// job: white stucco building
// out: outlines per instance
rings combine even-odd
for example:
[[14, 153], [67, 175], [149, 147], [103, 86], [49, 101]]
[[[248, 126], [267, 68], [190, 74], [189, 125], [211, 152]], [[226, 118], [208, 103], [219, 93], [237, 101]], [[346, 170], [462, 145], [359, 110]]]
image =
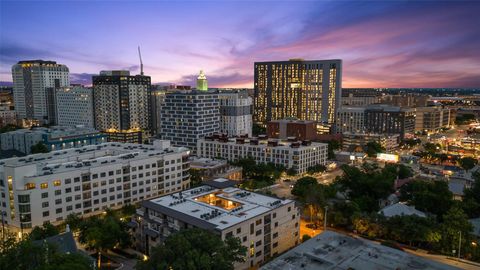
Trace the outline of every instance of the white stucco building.
[[125, 143], [109, 143], [87, 146], [80, 148], [56, 151], [48, 153], [30, 155], [25, 157], [0, 160], [0, 188], [2, 200], [0, 211], [6, 211], [5, 222], [15, 230], [27, 230], [35, 226], [41, 226], [46, 220], [56, 225], [63, 220], [71, 213], [77, 213], [83, 215], [90, 215], [102, 213], [106, 208], [113, 208], [178, 191], [189, 187], [189, 172], [188, 149], [171, 147], [168, 141], [154, 141], [154, 145], [145, 145]]

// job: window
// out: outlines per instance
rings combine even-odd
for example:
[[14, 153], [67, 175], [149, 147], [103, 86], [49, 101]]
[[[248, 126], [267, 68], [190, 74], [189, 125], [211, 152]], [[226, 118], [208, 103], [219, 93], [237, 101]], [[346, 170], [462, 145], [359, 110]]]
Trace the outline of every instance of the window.
[[276, 213], [273, 213], [272, 218], [276, 218]]
[[80, 191], [81, 189], [81, 187], [79, 186], [75, 186], [74, 189], [76, 191]]
[[275, 222], [274, 225], [274, 227], [278, 227], [278, 222]]
[[232, 231], [228, 232], [225, 236], [227, 238], [232, 237], [233, 236], [233, 232]]
[[40, 185], [41, 189], [45, 189], [48, 188], [48, 183], [41, 183]]
[[262, 252], [261, 250], [257, 252], [255, 256], [257, 257], [261, 256]]
[[48, 198], [48, 192], [43, 193], [41, 194], [41, 198]]
[[99, 175], [102, 177], [106, 177], [106, 173], [104, 172], [103, 172]]
[[33, 183], [28, 183], [25, 185], [25, 189], [28, 190], [35, 189], [35, 184]]
[[49, 202], [42, 202], [42, 208], [45, 208], [49, 207]]
[[55, 194], [56, 196], [61, 195], [61, 190], [55, 190]]
[[262, 232], [261, 228], [260, 230], [257, 230], [256, 232], [256, 236], [260, 235]]
[[57, 208], [56, 211], [57, 214], [62, 213], [63, 209], [61, 208]]
[[28, 195], [18, 195], [18, 199], [19, 203], [29, 203], [30, 201], [30, 196]]
[[43, 217], [45, 217], [49, 216], [49, 211], [45, 211], [42, 213]]
[[256, 224], [257, 226], [261, 224], [262, 222], [261, 218], [260, 220], [259, 218], [257, 221], [256, 219]]
[[53, 183], [54, 186], [60, 186], [61, 185], [61, 181], [59, 180], [54, 180]]
[[277, 238], [278, 236], [278, 232], [274, 233], [272, 236], [273, 238]]
[[72, 201], [72, 197], [66, 197], [66, 202], [71, 202]]
[[247, 236], [244, 236], [242, 241], [245, 242], [247, 241]]
[[72, 211], [73, 210], [73, 206], [69, 205], [71, 206], [67, 206], [66, 209], [66, 211]]
[[257, 247], [261, 245], [262, 243], [261, 239], [260, 241], [257, 241], [255, 245]]
[[92, 179], [97, 179], [98, 178], [98, 174], [93, 174], [92, 177]]
[[291, 207], [288, 207], [288, 212], [292, 211], [291, 210]]
[[71, 188], [66, 188], [65, 191], [65, 193], [71, 193], [72, 189], [71, 191]]
[[56, 205], [58, 205], [62, 203], [62, 199], [56, 199], [55, 202]]
[[273, 243], [272, 247], [275, 248], [278, 246], [278, 242], [274, 242], [276, 243]]
[[65, 184], [70, 184], [71, 183], [71, 179], [70, 178], [66, 178], [68, 179], [65, 179]]
[[75, 177], [74, 179], [74, 183], [76, 183], [80, 182], [80, 178], [79, 177]]

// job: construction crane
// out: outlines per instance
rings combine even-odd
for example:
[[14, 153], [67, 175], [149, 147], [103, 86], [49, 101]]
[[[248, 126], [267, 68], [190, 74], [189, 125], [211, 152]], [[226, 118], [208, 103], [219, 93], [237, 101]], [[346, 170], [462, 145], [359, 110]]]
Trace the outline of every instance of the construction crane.
[[143, 68], [143, 64], [141, 55], [140, 46], [138, 46], [138, 51], [140, 62], [140, 72], [141, 70], [140, 75], [142, 76], [144, 75]]

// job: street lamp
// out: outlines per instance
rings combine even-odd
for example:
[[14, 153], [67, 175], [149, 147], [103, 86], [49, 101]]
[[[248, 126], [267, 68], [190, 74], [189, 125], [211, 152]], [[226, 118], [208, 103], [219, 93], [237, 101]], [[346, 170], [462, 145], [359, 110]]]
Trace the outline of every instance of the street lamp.
[[328, 206], [325, 206], [324, 221], [324, 231], [326, 231], [327, 221], [327, 216]]

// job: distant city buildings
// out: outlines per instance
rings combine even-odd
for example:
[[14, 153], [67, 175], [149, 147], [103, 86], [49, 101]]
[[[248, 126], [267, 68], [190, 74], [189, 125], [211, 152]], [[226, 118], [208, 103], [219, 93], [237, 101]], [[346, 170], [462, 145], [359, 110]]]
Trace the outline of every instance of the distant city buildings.
[[79, 85], [73, 85], [68, 87], [54, 88], [55, 104], [55, 111], [56, 117], [55, 124], [61, 126], [77, 126], [94, 127], [94, 119], [93, 96], [93, 89], [84, 87]]
[[[330, 126], [334, 124], [337, 110], [341, 104], [342, 60], [319, 60], [307, 61], [300, 59], [292, 59], [288, 61], [260, 62], [255, 62], [254, 67], [254, 122], [264, 126], [271, 120], [283, 119], [289, 117], [294, 117], [300, 120], [308, 120], [317, 122], [319, 126], [324, 125]], [[318, 128], [324, 130], [325, 128]]]
[[294, 140], [286, 142], [277, 139], [257, 138], [228, 138], [224, 136], [215, 135], [213, 136], [208, 136], [203, 139], [198, 140], [197, 147], [197, 156], [201, 157], [212, 158], [220, 157], [230, 161], [235, 161], [244, 158], [252, 158], [258, 163], [271, 163], [284, 166], [288, 169], [292, 169], [301, 174], [307, 171], [308, 168], [320, 164], [325, 166], [327, 158], [327, 144], [321, 143], [313, 143], [309, 141], [300, 141]]
[[248, 92], [239, 90], [225, 90], [219, 92], [220, 120], [220, 132], [232, 137], [237, 136], [247, 135], [248, 137], [252, 136], [252, 107], [253, 103], [252, 98], [248, 96]]
[[109, 134], [109, 141], [131, 142], [142, 143], [143, 133], [148, 136], [150, 133], [150, 95], [151, 81], [150, 77], [141, 75], [131, 76], [129, 71], [122, 70], [118, 71], [102, 71], [99, 75], [93, 76], [94, 107], [95, 113], [95, 128]]
[[47, 91], [48, 88], [66, 87], [70, 85], [69, 76], [69, 69], [64, 65], [58, 64], [54, 61], [32, 60], [20, 61], [12, 67], [13, 87], [13, 91], [15, 107], [16, 112], [19, 119], [34, 119], [38, 121], [42, 124], [50, 124], [54, 123], [55, 116], [49, 108], [49, 101]]
[[161, 130], [160, 134], [162, 139], [170, 140], [174, 146], [181, 146], [190, 148], [194, 153], [196, 150], [197, 141], [205, 136], [212, 135], [220, 130], [219, 91], [179, 90], [165, 94], [164, 104], [161, 108], [161, 121], [160, 119]]
[[356, 88], [358, 89], [350, 88], [342, 88], [342, 106], [359, 107], [363, 107], [368, 105], [377, 103], [381, 103], [382, 97], [382, 89], [368, 88]]
[[166, 94], [168, 90], [159, 88], [156, 88], [151, 90], [151, 113], [152, 131], [152, 135], [154, 135], [159, 138], [160, 138], [161, 134], [161, 128], [162, 108], [165, 103], [165, 94]]
[[362, 149], [370, 142], [376, 142], [380, 144], [387, 152], [391, 151], [399, 146], [400, 138], [400, 134], [390, 134], [392, 135], [369, 133], [354, 133], [346, 132], [341, 135], [343, 136], [342, 145], [343, 149], [347, 151], [355, 151], [358, 146]]
[[207, 79], [203, 71], [204, 70], [200, 70], [199, 77], [198, 75], [197, 82], [197, 87], [196, 89], [200, 91], [207, 91], [208, 89], [208, 84]]
[[218, 235], [223, 239], [234, 237], [240, 239], [241, 244], [246, 247], [248, 251], [243, 262], [235, 263], [235, 269], [247, 269], [255, 267], [269, 259], [295, 246], [299, 240], [299, 230], [300, 214], [293, 200], [284, 200], [248, 191], [233, 187], [229, 180], [220, 178], [206, 183], [205, 185], [155, 199], [143, 201], [140, 208], [137, 212], [138, 216], [133, 227], [137, 248], [148, 255], [153, 247], [161, 245], [165, 238], [172, 234], [187, 228], [198, 228], [206, 230]]
[[404, 108], [382, 104], [374, 104], [366, 107], [365, 112], [365, 119], [364, 121], [366, 132], [371, 133], [391, 135], [399, 133], [401, 141], [408, 136], [413, 135], [415, 130], [415, 109], [411, 108]]
[[336, 133], [343, 133], [347, 132], [352, 133], [363, 133], [365, 130], [365, 107], [357, 107], [343, 106], [337, 110], [336, 126], [335, 129]]
[[107, 142], [107, 136], [92, 128], [78, 127], [65, 127], [55, 126], [50, 128], [41, 127], [37, 127], [30, 129], [21, 129], [0, 134], [1, 148], [3, 150], [16, 150], [24, 154], [30, 154], [32, 146], [41, 142], [51, 151], [60, 150], [79, 147]]
[[453, 123], [454, 119], [451, 118], [451, 110], [448, 108], [444, 108], [440, 106], [433, 106], [429, 107], [420, 107], [416, 108], [415, 131], [431, 133], [439, 132], [442, 128], [450, 127]]
[[28, 230], [36, 226], [41, 226], [45, 222], [60, 224], [69, 214], [76, 213], [82, 215], [100, 214], [108, 208], [117, 208], [147, 199], [174, 192], [178, 192], [190, 186], [188, 158], [189, 154], [188, 149], [171, 147], [168, 141], [154, 141], [154, 145], [143, 145], [113, 142], [70, 149], [61, 150], [43, 154], [37, 154], [19, 158], [4, 159], [0, 161], [0, 191], [3, 199], [0, 211], [5, 212], [4, 222], [18, 231]]
[[267, 136], [270, 138], [275, 138], [285, 140], [289, 138], [294, 138], [298, 140], [316, 140], [318, 136], [317, 137], [317, 132], [316, 123], [313, 121], [283, 119], [279, 120], [273, 120], [267, 123]]

